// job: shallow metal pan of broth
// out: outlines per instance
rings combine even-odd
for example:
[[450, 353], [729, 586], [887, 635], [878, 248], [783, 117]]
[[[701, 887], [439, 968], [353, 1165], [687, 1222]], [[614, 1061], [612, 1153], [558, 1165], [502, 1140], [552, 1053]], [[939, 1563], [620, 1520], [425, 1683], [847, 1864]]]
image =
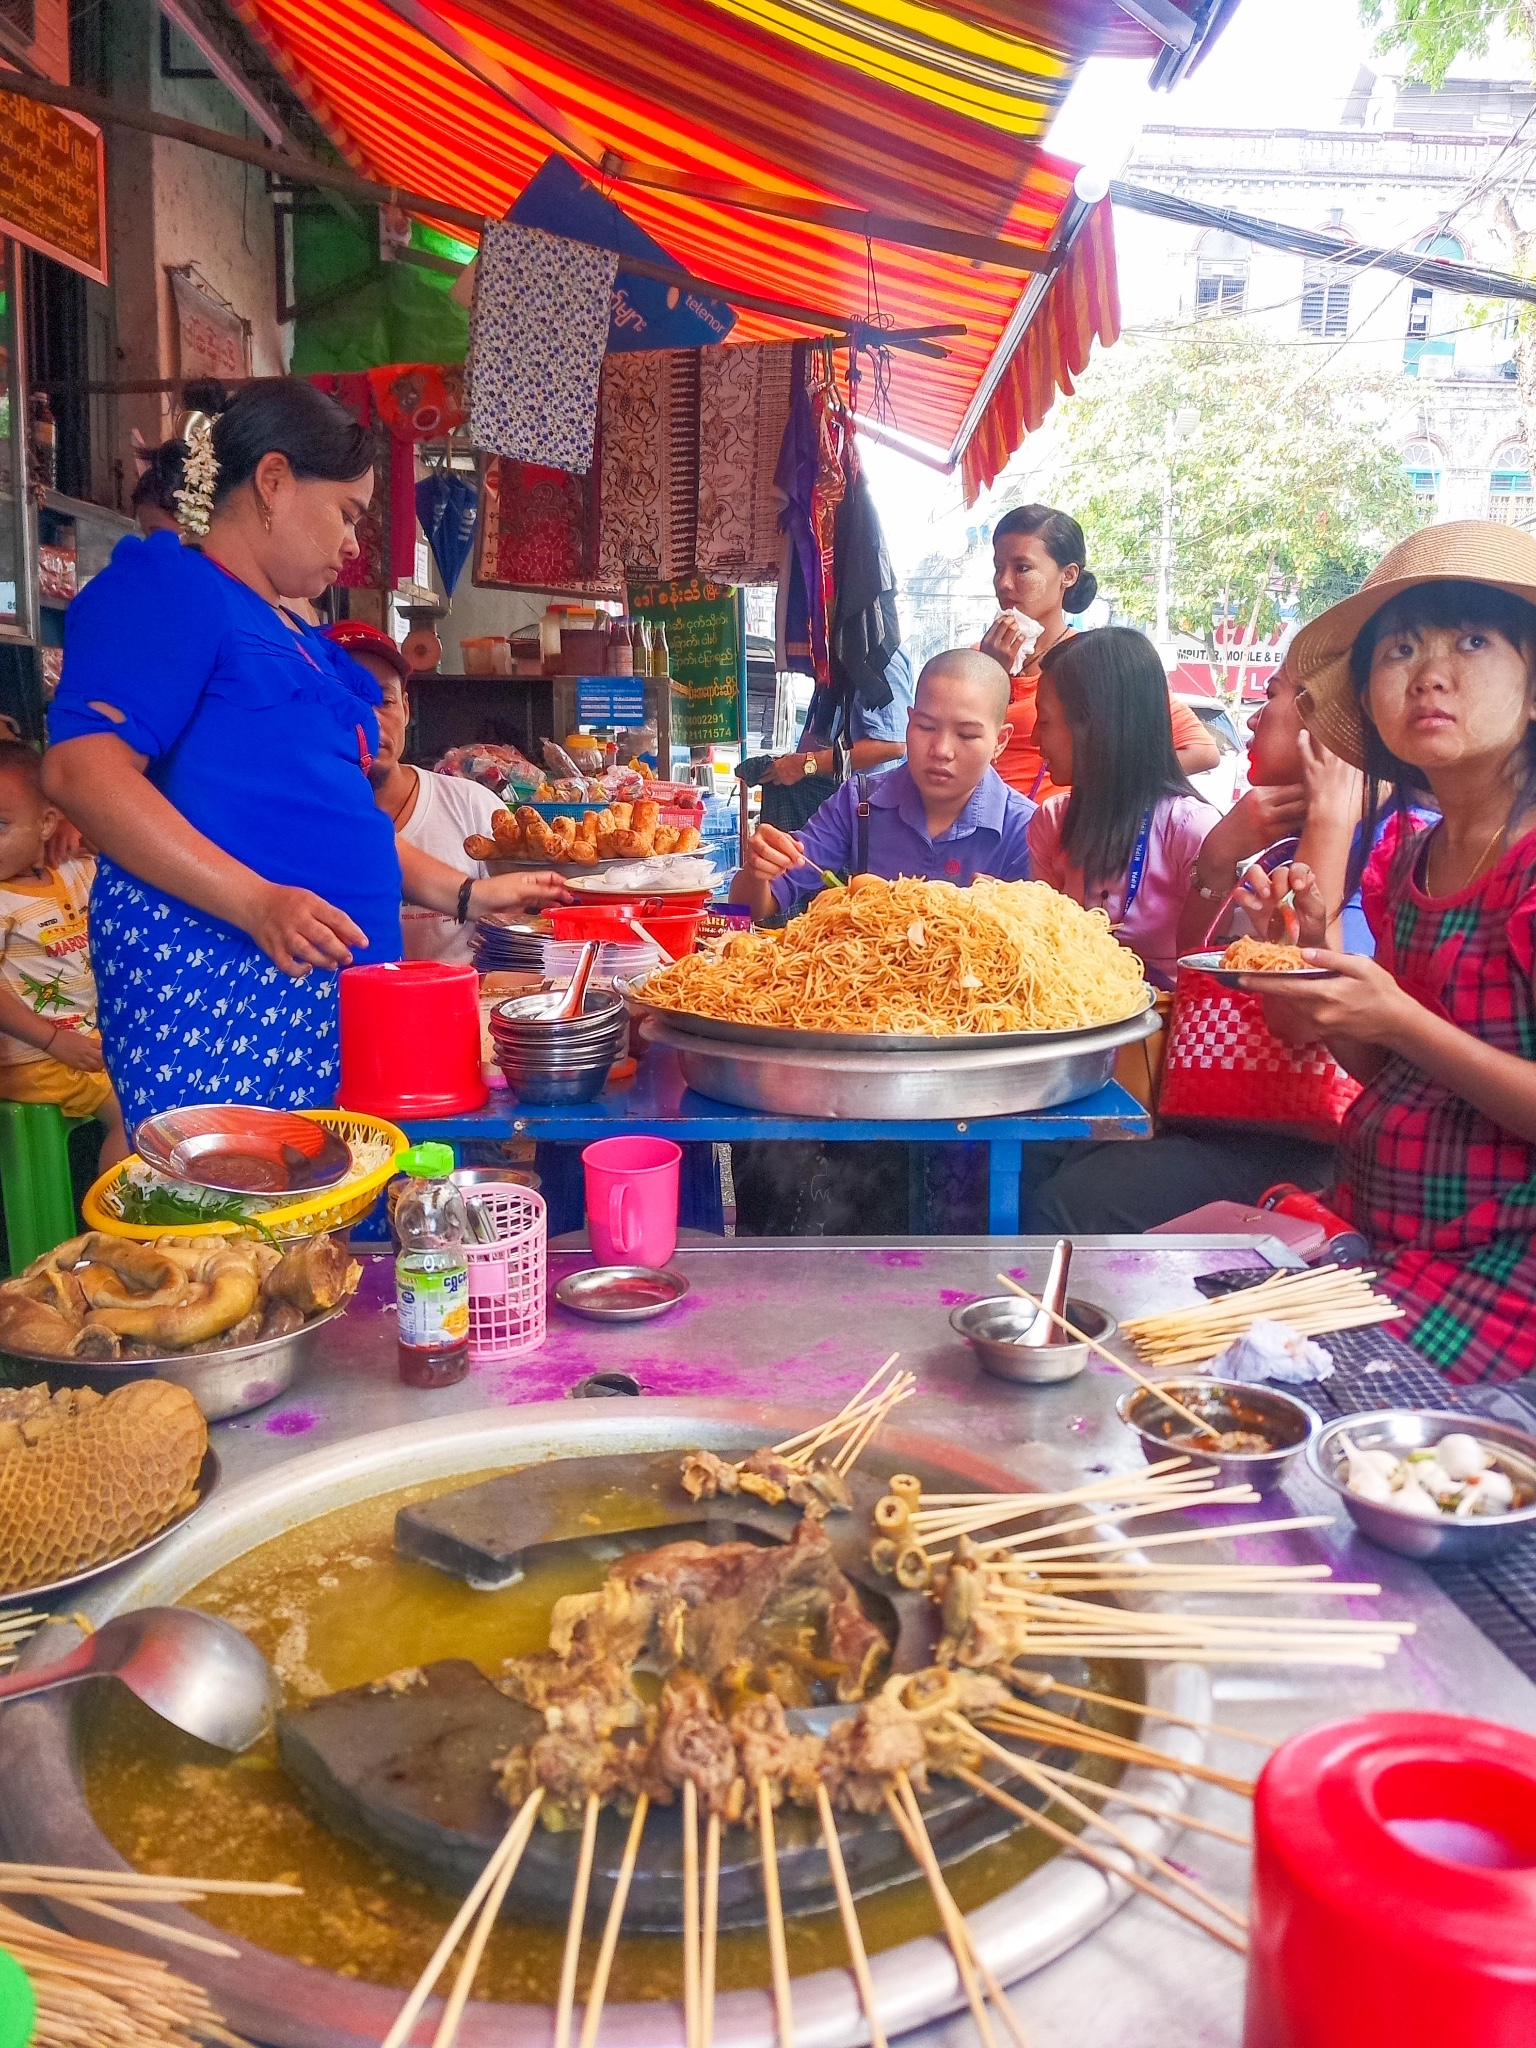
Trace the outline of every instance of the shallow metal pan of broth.
[[[825, 1418], [738, 1401], [642, 1398], [575, 1415], [563, 1401], [478, 1412], [376, 1432], [296, 1459], [220, 1495], [145, 1560], [80, 1600], [79, 1613], [92, 1625], [135, 1607], [174, 1601], [252, 1548], [322, 1515], [404, 1486], [559, 1458], [705, 1448], [729, 1455]], [[179, 1908], [164, 1908], [167, 1923], [232, 1943], [236, 1958], [204, 1956], [122, 1929], [119, 1945], [155, 1955], [207, 1988], [231, 2029], [276, 2048], [375, 2048], [399, 2013], [403, 1992], [297, 1962], [223, 1933]], [[11, 1705], [0, 1718], [0, 1826], [13, 1857], [113, 1871], [128, 1867], [99, 1828], [83, 1794], [74, 1735], [81, 1688]], [[1131, 1895], [1124, 1883], [1064, 1854], [966, 1916], [973, 1940], [985, 1960], [1005, 1984], [1037, 1970], [1087, 1937]], [[947, 1945], [928, 1935], [870, 1957], [882, 2021], [892, 2037], [958, 2010], [964, 2003]], [[795, 2022], [801, 2048], [851, 2048], [866, 2032], [852, 1975], [839, 1967], [794, 1979]], [[959, 1442], [890, 1428], [879, 1446], [892, 1459], [940, 1464], [972, 1488], [1014, 1489], [1019, 1476]], [[476, 2001], [466, 2007], [459, 2048], [548, 2048], [550, 2007]], [[650, 2048], [686, 2048], [680, 2002], [613, 2004], [605, 2012], [604, 2037]], [[717, 2002], [715, 2037], [721, 2048], [771, 2048], [776, 2036], [772, 1994], [764, 1989], [723, 1993]], [[1166, 1664], [1148, 1670], [1148, 1702], [1199, 1719], [1210, 1714], [1210, 1682], [1199, 1667]], [[1176, 1760], [1199, 1760], [1205, 1743], [1195, 1731], [1148, 1723], [1139, 1738]], [[79, 1632], [65, 1624], [35, 1637], [22, 1654], [24, 1668], [41, 1668], [73, 1647]], [[1176, 1810], [1185, 1795], [1185, 1781], [1137, 1768], [1121, 1781]], [[1178, 1823], [1127, 1812], [1116, 1823], [1148, 1848], [1166, 1848]], [[61, 1922], [83, 1937], [100, 1939], [100, 1925], [60, 1904]], [[440, 2008], [431, 2004], [418, 2030], [425, 2035]]]
[[1130, 1017], [1099, 1025], [1052, 1031], [1024, 1031], [989, 1034], [854, 1033], [767, 1026], [685, 1012], [649, 1001], [645, 994], [648, 975], [632, 981], [614, 981], [636, 1014], [703, 1038], [761, 1047], [801, 1051], [921, 1053], [936, 1055], [1029, 1047], [1089, 1050], [1100, 1033], [1119, 1030], [1152, 1007], [1156, 995], [1145, 984], [1143, 1006]]

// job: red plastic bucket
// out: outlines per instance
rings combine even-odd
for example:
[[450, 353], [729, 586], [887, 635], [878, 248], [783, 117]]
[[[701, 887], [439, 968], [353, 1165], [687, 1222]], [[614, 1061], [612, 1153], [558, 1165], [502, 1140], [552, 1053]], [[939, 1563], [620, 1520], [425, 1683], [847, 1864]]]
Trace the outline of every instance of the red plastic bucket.
[[340, 977], [341, 1107], [394, 1120], [410, 1120], [480, 1109], [489, 1098], [480, 1060], [479, 976], [471, 965], [404, 961], [347, 968]]
[[1536, 1737], [1513, 1728], [1444, 1714], [1383, 1713], [1312, 1729], [1286, 1743], [1268, 1762], [1257, 1785], [1245, 2048], [1401, 2048], [1408, 2043], [1477, 2044], [1477, 2048], [1528, 2048], [1536, 2039]]

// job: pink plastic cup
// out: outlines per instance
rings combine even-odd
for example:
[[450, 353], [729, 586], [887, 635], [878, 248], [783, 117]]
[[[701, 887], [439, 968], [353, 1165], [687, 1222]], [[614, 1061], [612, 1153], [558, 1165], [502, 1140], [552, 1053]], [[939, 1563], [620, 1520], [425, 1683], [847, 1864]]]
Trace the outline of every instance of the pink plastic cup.
[[652, 1137], [637, 1136], [606, 1139], [587, 1146], [582, 1153], [589, 1236], [594, 1253], [601, 1264], [631, 1264], [659, 1268], [667, 1266], [676, 1249], [681, 1149], [676, 1143]]

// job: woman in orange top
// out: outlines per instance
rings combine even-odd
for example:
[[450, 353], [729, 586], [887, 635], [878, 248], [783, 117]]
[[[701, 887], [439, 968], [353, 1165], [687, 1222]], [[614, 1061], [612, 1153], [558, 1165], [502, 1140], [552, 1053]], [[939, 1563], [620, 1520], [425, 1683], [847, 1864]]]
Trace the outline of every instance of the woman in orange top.
[[[1086, 611], [1097, 594], [1097, 580], [1086, 567], [1086, 546], [1081, 526], [1070, 515], [1038, 503], [1006, 512], [993, 531], [994, 587], [1001, 614], [982, 639], [981, 650], [993, 656], [1013, 679], [1009, 716], [1014, 736], [995, 765], [1006, 783], [1037, 802], [1061, 792], [1049, 777], [1034, 737], [1036, 692], [1043, 655], [1074, 628], [1068, 617]], [[1170, 696], [1170, 720], [1179, 765], [1187, 776], [1217, 766], [1220, 752], [1194, 712]], [[1031, 655], [1019, 673], [1013, 671], [1025, 637], [1009, 612], [1017, 610], [1043, 629]]]

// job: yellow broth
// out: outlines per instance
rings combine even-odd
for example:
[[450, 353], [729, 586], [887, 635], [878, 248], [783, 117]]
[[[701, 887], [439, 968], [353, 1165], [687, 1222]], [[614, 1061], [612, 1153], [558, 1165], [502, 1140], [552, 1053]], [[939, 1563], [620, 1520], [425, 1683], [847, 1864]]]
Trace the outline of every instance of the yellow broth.
[[[285, 1880], [305, 1887], [298, 1898], [211, 1897], [196, 1910], [214, 1926], [301, 1962], [393, 1987], [413, 1983], [459, 1902], [401, 1874], [378, 1854], [330, 1833], [308, 1812], [276, 1760], [275, 1738], [233, 1760], [182, 1736], [117, 1687], [99, 1689], [82, 1719], [81, 1759], [87, 1799], [103, 1832], [135, 1868], [150, 1873]], [[395, 1670], [450, 1657], [467, 1657], [494, 1676], [505, 1658], [545, 1648], [550, 1610], [558, 1597], [595, 1588], [605, 1567], [595, 1559], [562, 1555], [501, 1592], [482, 1592], [392, 1551], [393, 1520], [399, 1507], [469, 1482], [462, 1479], [390, 1493], [320, 1517], [258, 1547], [193, 1588], [186, 1603], [225, 1616], [246, 1631], [272, 1660], [289, 1704], [377, 1680]], [[565, 1932], [561, 1925], [503, 1920], [490, 1941], [475, 1990], [480, 1998], [553, 2003]], [[1053, 1853], [1044, 1835], [1022, 1825], [1011, 1837], [947, 1867], [948, 1884], [966, 1911], [1016, 1883]], [[676, 1935], [625, 1936], [616, 1955], [609, 1997], [617, 2001], [682, 1997], [680, 1942]], [[919, 1877], [859, 1901], [866, 1946], [877, 1952], [940, 1928], [926, 1885]], [[847, 1951], [837, 1914], [793, 1917], [788, 1926], [790, 1964], [796, 1975], [847, 1963]], [[768, 1985], [771, 1965], [761, 1929], [721, 1934], [717, 1980], [721, 1990]], [[660, 1502], [614, 1491], [578, 1517], [590, 1532], [670, 1519]], [[1127, 1698], [1138, 1681], [1124, 1666], [1096, 1667], [1089, 1682]], [[1084, 1758], [1083, 1773], [1111, 1783], [1119, 1771], [1104, 1759]], [[583, 1956], [583, 1985], [602, 1927], [593, 1915]], [[1127, 1717], [1093, 1710], [1097, 1724], [1134, 1733]], [[813, 1817], [785, 1814], [785, 1832], [814, 1828]]]

